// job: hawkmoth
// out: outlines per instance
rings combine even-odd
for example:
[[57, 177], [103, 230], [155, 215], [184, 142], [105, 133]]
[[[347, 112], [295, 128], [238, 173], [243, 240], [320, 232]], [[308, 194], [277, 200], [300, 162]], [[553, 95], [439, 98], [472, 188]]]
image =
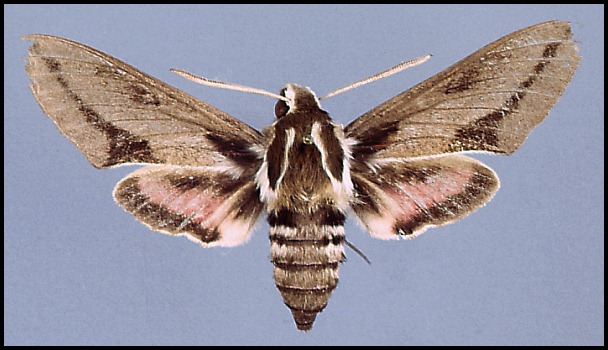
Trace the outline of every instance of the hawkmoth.
[[[571, 80], [580, 60], [568, 23], [551, 21], [521, 29], [488, 45], [440, 73], [370, 110], [344, 127], [332, 120], [311, 88], [288, 83], [276, 96], [275, 121], [261, 132], [227, 114], [107, 54], [68, 39], [46, 35], [31, 35], [24, 37], [32, 42], [26, 68], [35, 98], [60, 131], [78, 147], [94, 167], [103, 168], [129, 164], [147, 164], [120, 181], [112, 193], [117, 203], [151, 229], [173, 235], [184, 235], [206, 247], [219, 246], [230, 247], [246, 242], [260, 214], [265, 211], [270, 228], [271, 258], [276, 286], [293, 315], [298, 330], [310, 330], [318, 313], [323, 310], [338, 282], [338, 272], [344, 256], [346, 214], [352, 213], [375, 239], [413, 238], [430, 227], [446, 225], [464, 217], [486, 204], [499, 188], [499, 179], [492, 169], [461, 153], [478, 152], [509, 154], [519, 148], [533, 128], [543, 120]], [[201, 79], [180, 70], [176, 72], [193, 80]], [[225, 83], [208, 81], [209, 85]]]

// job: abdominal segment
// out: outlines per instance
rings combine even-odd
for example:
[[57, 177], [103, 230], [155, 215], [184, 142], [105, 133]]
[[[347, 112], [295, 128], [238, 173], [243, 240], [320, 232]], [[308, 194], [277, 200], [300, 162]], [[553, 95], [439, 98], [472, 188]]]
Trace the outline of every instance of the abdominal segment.
[[277, 288], [280, 292], [286, 305], [291, 309], [296, 325], [299, 330], [307, 331], [311, 329], [317, 314], [325, 308], [332, 291], [336, 288], [338, 281], [339, 264], [344, 260], [343, 244], [344, 240], [344, 214], [336, 208], [330, 207], [319, 207], [313, 212], [302, 214], [284, 209], [269, 213], [271, 249], [271, 260], [274, 266], [274, 277]]

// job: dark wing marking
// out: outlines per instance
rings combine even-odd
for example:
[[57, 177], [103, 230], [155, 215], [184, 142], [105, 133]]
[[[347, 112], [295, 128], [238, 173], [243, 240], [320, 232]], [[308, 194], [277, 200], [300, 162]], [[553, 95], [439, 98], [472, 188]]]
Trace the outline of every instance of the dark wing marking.
[[400, 236], [411, 237], [423, 232], [428, 227], [445, 225], [467, 216], [488, 202], [499, 188], [499, 181], [495, 173], [480, 162], [471, 158], [456, 155], [443, 156], [414, 160], [387, 162], [380, 165], [377, 169], [353, 173], [353, 181], [355, 192], [355, 198], [351, 207], [373, 237], [383, 239], [396, 239]]
[[94, 166], [99, 168], [129, 163], [148, 163], [190, 166], [204, 166], [217, 165], [228, 160], [231, 165], [239, 166], [243, 172], [255, 168], [260, 161], [251, 146], [260, 145], [262, 137], [259, 132], [225, 113], [113, 57], [87, 46], [67, 39], [45, 35], [30, 35], [25, 38], [34, 42], [29, 51], [28, 63], [26, 69], [31, 79], [31, 88], [41, 107], [57, 126], [85, 155]]
[[447, 69], [368, 112], [346, 127], [346, 134], [358, 142], [353, 148], [353, 155], [356, 160], [365, 161], [372, 158], [405, 158], [465, 151], [486, 151], [498, 153], [512, 153], [521, 145], [533, 127], [540, 123], [564, 91], [572, 77], [580, 59], [568, 23], [551, 21], [522, 29], [493, 42]]
[[119, 182], [114, 191], [114, 198], [124, 209], [153, 230], [174, 235], [186, 234], [189, 238], [206, 246], [234, 246], [245, 242], [263, 207], [259, 199], [259, 192], [252, 181], [243, 181], [234, 178], [228, 174], [210, 169], [166, 166], [149, 166], [134, 172]]

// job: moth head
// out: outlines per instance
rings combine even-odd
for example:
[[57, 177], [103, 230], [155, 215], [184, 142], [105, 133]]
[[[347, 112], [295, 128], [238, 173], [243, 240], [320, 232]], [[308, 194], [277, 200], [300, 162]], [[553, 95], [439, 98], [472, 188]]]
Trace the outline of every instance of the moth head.
[[297, 109], [302, 110], [320, 109], [321, 108], [319, 100], [314, 92], [307, 87], [302, 86], [295, 84], [287, 84], [280, 92], [281, 96], [286, 98], [289, 101], [278, 100], [275, 106], [275, 114], [278, 119]]

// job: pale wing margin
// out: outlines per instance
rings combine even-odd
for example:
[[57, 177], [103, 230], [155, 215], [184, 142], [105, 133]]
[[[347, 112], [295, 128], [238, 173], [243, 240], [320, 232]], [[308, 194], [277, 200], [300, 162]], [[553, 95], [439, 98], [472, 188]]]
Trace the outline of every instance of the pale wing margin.
[[117, 203], [147, 226], [156, 231], [173, 235], [185, 235], [190, 239], [206, 247], [219, 246], [231, 247], [244, 243], [249, 237], [251, 231], [264, 207], [259, 198], [259, 192], [252, 181], [243, 181], [223, 172], [208, 167], [181, 167], [152, 165], [138, 170], [130, 174], [116, 185], [113, 195]]
[[576, 69], [580, 59], [568, 22], [550, 21], [525, 28], [504, 37], [488, 45], [440, 73], [369, 111], [346, 127], [347, 136], [357, 141], [352, 153], [356, 159], [365, 160], [371, 156], [375, 158], [404, 158], [426, 156], [465, 151], [486, 151], [498, 153], [512, 153], [521, 145], [533, 127], [541, 122], [566, 88]]
[[373, 237], [381, 239], [413, 238], [423, 232], [429, 227], [446, 225], [469, 215], [487, 203], [499, 189], [500, 183], [494, 171], [475, 159], [459, 155], [444, 156], [386, 162], [379, 168], [353, 173], [353, 182], [356, 192], [356, 196], [351, 205], [354, 212]]
[[30, 35], [23, 37], [35, 43], [30, 48], [26, 69], [31, 79], [31, 88], [41, 107], [57, 126], [86, 156], [94, 166], [100, 168], [128, 163], [149, 163], [185, 166], [200, 166], [237, 165], [244, 171], [254, 168], [260, 160], [252, 148], [261, 144], [262, 136], [257, 130], [219, 110], [111, 56], [87, 46], [67, 39], [46, 35]]

